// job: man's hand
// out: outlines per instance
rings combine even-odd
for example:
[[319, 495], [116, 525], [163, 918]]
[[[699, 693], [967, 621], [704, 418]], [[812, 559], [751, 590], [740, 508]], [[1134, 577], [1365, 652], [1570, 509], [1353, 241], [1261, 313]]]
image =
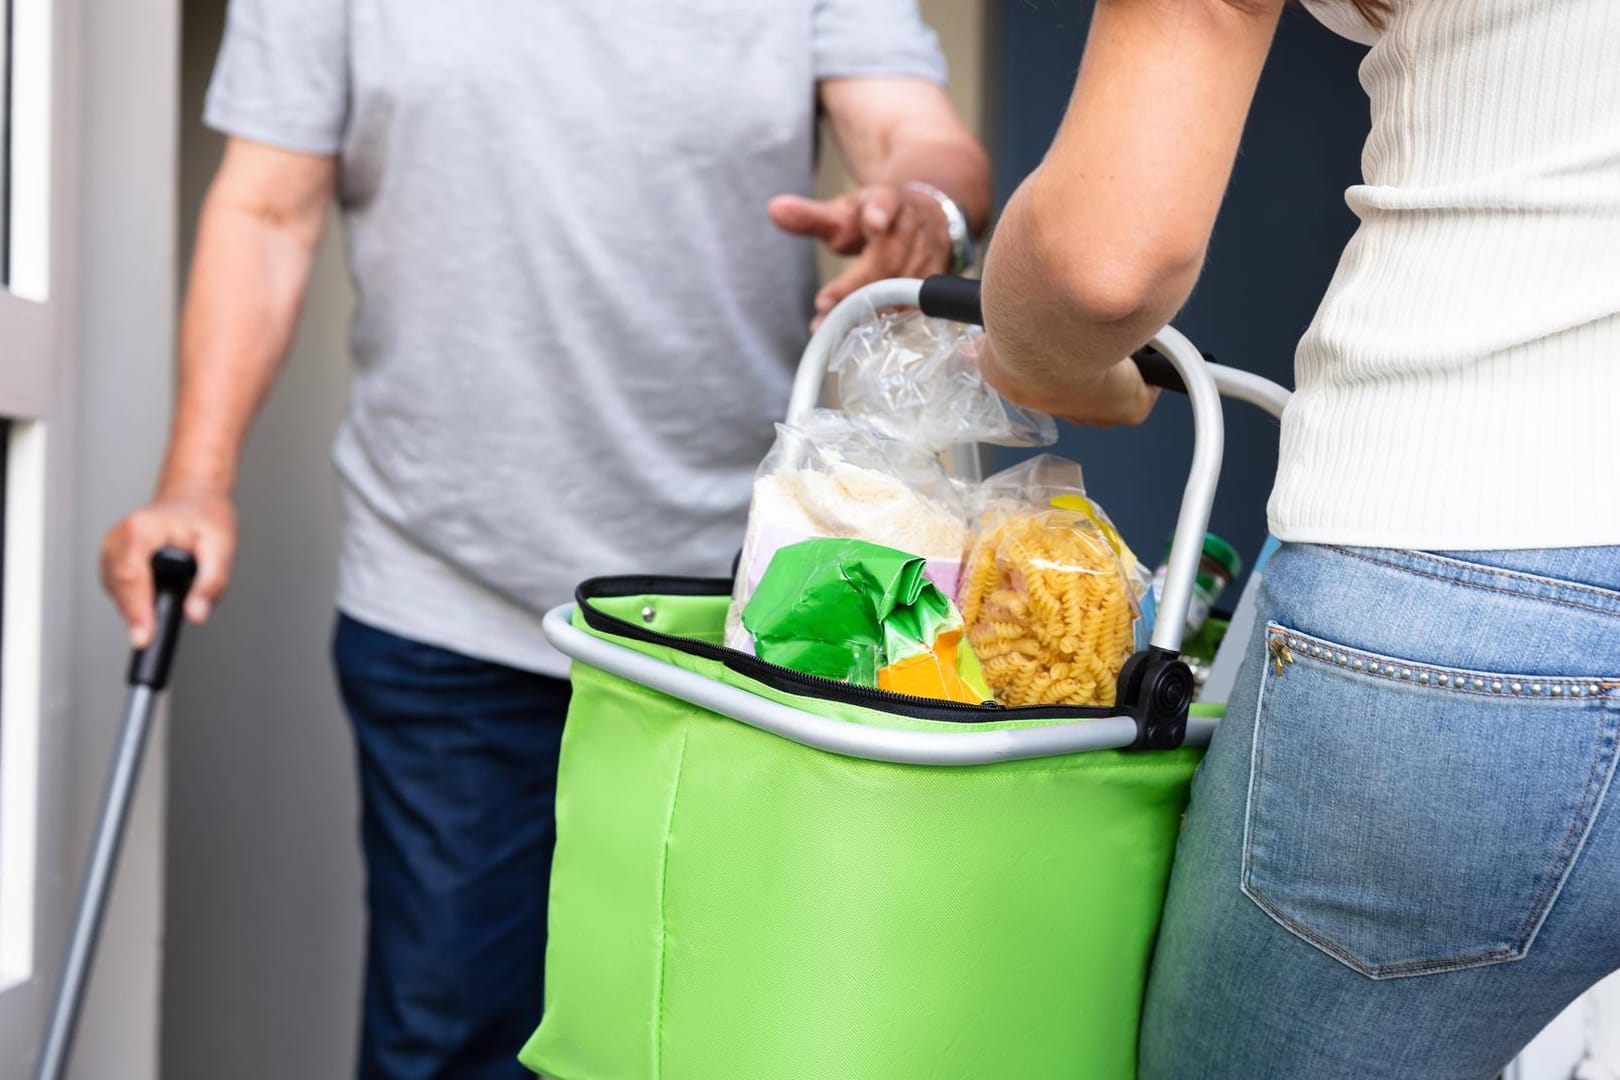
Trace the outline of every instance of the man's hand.
[[948, 221], [941, 206], [927, 194], [892, 184], [872, 184], [829, 200], [814, 200], [788, 194], [771, 199], [766, 211], [777, 226], [787, 232], [820, 240], [835, 254], [859, 258], [817, 293], [813, 329], [838, 302], [865, 284], [893, 277], [922, 277], [949, 269], [952, 252]]
[[194, 554], [199, 572], [185, 603], [186, 616], [194, 625], [203, 623], [227, 586], [236, 542], [236, 514], [228, 496], [202, 492], [160, 496], [147, 506], [135, 511], [109, 530], [102, 542], [101, 573], [103, 583], [129, 627], [131, 644], [138, 649], [150, 643], [155, 623], [152, 582], [151, 557], [161, 547], [172, 546]]
[[961, 209], [971, 234], [983, 228], [989, 207], [989, 167], [984, 151], [959, 117], [942, 87], [925, 79], [902, 77], [852, 77], [821, 80], [817, 91], [834, 139], [858, 189], [825, 202], [785, 194], [771, 200], [766, 210], [777, 226], [793, 234], [821, 239], [835, 254], [858, 256], [855, 262], [816, 295], [814, 328], [841, 299], [866, 283], [896, 276], [923, 276], [949, 269], [952, 253], [949, 224], [944, 208], [927, 193], [906, 188], [908, 182], [926, 183], [945, 193]]
[[1026, 385], [998, 361], [993, 338], [987, 335], [977, 342], [977, 359], [980, 372], [991, 386], [1012, 402], [1078, 423], [1101, 427], [1139, 424], [1147, 420], [1161, 392], [1145, 382], [1134, 360], [1123, 360], [1095, 375], [1078, 373], [1072, 365], [1054, 364], [1055, 369], [1062, 372], [1061, 379], [1041, 379], [1036, 386]]

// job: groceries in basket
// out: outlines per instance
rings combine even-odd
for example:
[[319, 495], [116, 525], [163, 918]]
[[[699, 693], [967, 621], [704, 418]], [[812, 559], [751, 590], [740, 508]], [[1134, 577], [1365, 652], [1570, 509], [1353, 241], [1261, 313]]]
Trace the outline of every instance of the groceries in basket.
[[1134, 650], [1140, 600], [1149, 585], [1144, 572], [1103, 511], [1086, 496], [1078, 465], [1044, 454], [987, 480], [978, 499], [978, 532], [966, 564], [959, 599], [969, 639], [997, 701], [1006, 706], [1055, 705], [1088, 706], [1113, 704], [1120, 669]]
[[739, 616], [776, 550], [800, 540], [818, 537], [862, 539], [924, 557], [930, 578], [950, 597], [956, 594], [966, 539], [966, 503], [940, 457], [954, 446], [982, 443], [1016, 446], [1048, 445], [1057, 438], [1053, 419], [1006, 403], [978, 372], [972, 346], [979, 331], [912, 312], [879, 315], [874, 311], [843, 343], [827, 369], [836, 379], [841, 409], [819, 409], [779, 427], [776, 444], [759, 469], [726, 634], [728, 646], [746, 651], [752, 648]]
[[953, 602], [924, 574], [925, 560], [898, 550], [851, 539], [812, 539], [778, 549], [742, 615], [760, 658], [807, 674], [913, 696], [979, 703], [990, 699], [971, 649], [963, 639], [963, 622]]
[[758, 471], [725, 640], [731, 648], [753, 651], [739, 616], [779, 548], [812, 538], [855, 538], [898, 549], [926, 560], [928, 577], [948, 596], [955, 595], [966, 538], [966, 507], [961, 489], [950, 477], [937, 456], [915, 446], [882, 435], [840, 412], [816, 409], [796, 425], [779, 425], [777, 443]]
[[852, 330], [829, 364], [841, 410], [879, 433], [938, 454], [958, 445], [983, 443], [1007, 446], [1049, 446], [1057, 440], [1056, 424], [1050, 416], [1020, 408], [1003, 399], [982, 377], [975, 362], [975, 343], [982, 332], [978, 328], [933, 318], [911, 310], [879, 315]]

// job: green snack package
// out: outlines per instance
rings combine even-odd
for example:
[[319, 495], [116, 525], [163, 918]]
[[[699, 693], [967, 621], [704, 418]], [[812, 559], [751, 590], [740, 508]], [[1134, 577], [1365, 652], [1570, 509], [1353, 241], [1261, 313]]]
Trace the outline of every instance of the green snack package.
[[812, 539], [782, 548], [775, 555], [741, 616], [760, 658], [807, 674], [917, 696], [977, 703], [991, 699], [963, 635], [961, 616], [947, 596], [925, 576], [926, 560], [895, 549], [854, 539]]

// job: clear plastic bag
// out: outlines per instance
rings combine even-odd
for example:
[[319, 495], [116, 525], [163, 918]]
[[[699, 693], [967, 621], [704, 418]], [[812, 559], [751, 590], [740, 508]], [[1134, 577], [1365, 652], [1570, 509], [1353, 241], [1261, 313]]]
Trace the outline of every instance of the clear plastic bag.
[[997, 701], [1006, 706], [1053, 705], [1089, 706], [1113, 704], [1120, 669], [1136, 647], [1136, 624], [1150, 580], [1103, 511], [1085, 495], [1079, 465], [1044, 454], [985, 481], [976, 501], [978, 529], [962, 578], [959, 603], [969, 639]]
[[979, 374], [974, 346], [981, 330], [958, 323], [929, 318], [913, 310], [876, 315], [856, 328], [845, 340], [829, 365], [841, 409], [885, 435], [939, 454], [955, 445], [975, 443], [1030, 447], [1051, 445], [1058, 437], [1052, 417], [1007, 403]]
[[815, 409], [798, 425], [779, 424], [777, 442], [757, 472], [748, 525], [726, 628], [726, 645], [752, 653], [752, 643], [740, 616], [778, 549], [812, 538], [842, 538], [863, 540], [924, 558], [927, 576], [949, 597], [955, 595], [968, 536], [966, 503], [962, 489], [935, 455], [916, 447], [881, 435], [841, 412]]

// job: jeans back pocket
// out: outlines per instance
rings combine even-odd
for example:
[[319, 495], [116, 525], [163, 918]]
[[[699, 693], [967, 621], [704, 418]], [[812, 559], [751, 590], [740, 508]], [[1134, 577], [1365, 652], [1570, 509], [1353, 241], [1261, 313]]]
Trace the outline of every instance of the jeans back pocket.
[[1279, 923], [1355, 970], [1375, 978], [1409, 976], [1518, 959], [1527, 951], [1579, 854], [1615, 768], [1620, 687], [1601, 679], [1535, 677], [1467, 671], [1411, 662], [1344, 647], [1272, 623], [1256, 721], [1244, 837], [1242, 890]]

